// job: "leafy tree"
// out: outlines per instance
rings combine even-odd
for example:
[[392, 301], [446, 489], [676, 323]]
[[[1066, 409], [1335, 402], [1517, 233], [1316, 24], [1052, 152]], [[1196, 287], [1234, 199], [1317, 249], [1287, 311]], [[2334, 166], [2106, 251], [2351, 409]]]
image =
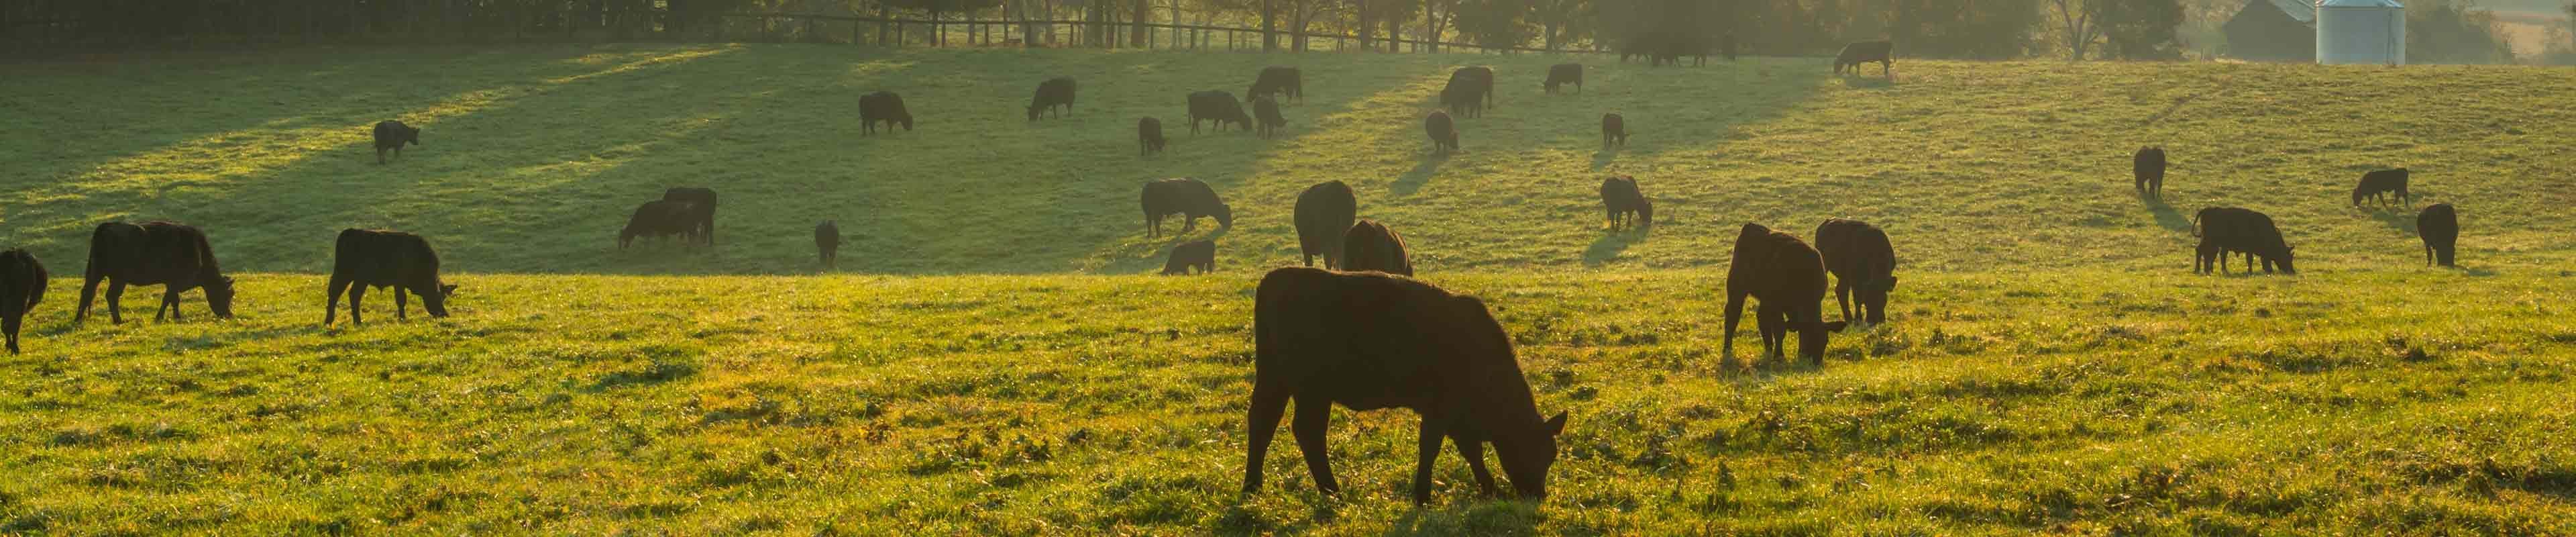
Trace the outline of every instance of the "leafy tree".
[[2114, 59], [2133, 60], [2180, 60], [2183, 46], [2175, 35], [2184, 18], [2184, 8], [2180, 0], [2092, 0], [2099, 12], [2096, 19], [2102, 26], [2102, 35], [2105, 39], [2103, 56]]

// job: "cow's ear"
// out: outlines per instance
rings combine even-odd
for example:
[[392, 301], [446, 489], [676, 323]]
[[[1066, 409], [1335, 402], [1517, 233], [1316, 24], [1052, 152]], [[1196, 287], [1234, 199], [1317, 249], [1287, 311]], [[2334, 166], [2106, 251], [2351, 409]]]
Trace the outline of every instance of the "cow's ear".
[[454, 296], [460, 285], [443, 285], [440, 289], [442, 296]]
[[1543, 425], [1543, 429], [1548, 435], [1552, 437], [1561, 435], [1567, 419], [1566, 413], [1562, 411], [1548, 420]]

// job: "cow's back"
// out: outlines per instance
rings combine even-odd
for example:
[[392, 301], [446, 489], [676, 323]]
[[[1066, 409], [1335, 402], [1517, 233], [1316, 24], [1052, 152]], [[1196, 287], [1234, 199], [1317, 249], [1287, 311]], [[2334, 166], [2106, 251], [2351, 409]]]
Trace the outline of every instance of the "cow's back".
[[1291, 385], [1301, 394], [1320, 395], [1354, 409], [1388, 408], [1430, 390], [1438, 360], [1451, 349], [1438, 343], [1443, 331], [1470, 331], [1478, 329], [1445, 319], [1443, 312], [1454, 307], [1452, 295], [1427, 284], [1401, 277], [1374, 273], [1341, 273], [1302, 267], [1274, 269], [1259, 285], [1256, 301], [1256, 381]]
[[1874, 280], [1890, 275], [1895, 267], [1892, 245], [1883, 230], [1864, 222], [1837, 218], [1829, 220], [1816, 230], [1814, 247], [1823, 258], [1828, 272], [1859, 280]]

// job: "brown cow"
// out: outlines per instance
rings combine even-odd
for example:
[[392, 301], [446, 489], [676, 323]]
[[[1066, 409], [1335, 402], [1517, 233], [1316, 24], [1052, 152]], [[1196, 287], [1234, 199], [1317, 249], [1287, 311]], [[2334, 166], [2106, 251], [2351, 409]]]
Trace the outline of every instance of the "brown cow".
[[12, 249], [0, 253], [0, 332], [5, 332], [7, 349], [12, 355], [20, 353], [20, 332], [23, 318], [39, 303], [48, 284], [49, 274], [35, 257], [22, 249]]
[[1820, 254], [1813, 248], [1791, 235], [1773, 231], [1759, 224], [1749, 223], [1742, 228], [1735, 246], [1726, 285], [1727, 300], [1724, 309], [1724, 336], [1721, 350], [1731, 356], [1732, 337], [1740, 321], [1743, 303], [1748, 296], [1760, 301], [1756, 312], [1757, 327], [1763, 339], [1766, 357], [1784, 358], [1786, 335], [1793, 331], [1800, 333], [1800, 355], [1814, 365], [1822, 367], [1827, 336], [1846, 327], [1845, 321], [1822, 322], [1820, 304], [1825, 292], [1826, 273]]
[[1212, 240], [1199, 240], [1175, 246], [1171, 251], [1162, 275], [1188, 275], [1194, 267], [1200, 274], [1212, 273], [1215, 269], [1215, 245]]
[[1601, 123], [1601, 128], [1603, 140], [1603, 148], [1608, 149], [1614, 146], [1623, 147], [1629, 135], [1624, 129], [1624, 117], [1616, 113], [1607, 113], [1602, 116]]
[[1188, 233], [1195, 229], [1195, 220], [1202, 216], [1213, 217], [1222, 227], [1231, 228], [1232, 215], [1230, 209], [1209, 186], [1199, 180], [1187, 178], [1170, 178], [1146, 183], [1141, 194], [1141, 203], [1150, 237], [1161, 235], [1161, 221], [1164, 216], [1177, 214], [1184, 216], [1184, 226], [1180, 233]]
[[1301, 193], [1294, 207], [1294, 225], [1299, 237], [1301, 253], [1305, 266], [1313, 266], [1316, 256], [1323, 256], [1326, 269], [1338, 269], [1341, 265], [1345, 235], [1356, 221], [1356, 201], [1351, 189], [1341, 181], [1326, 181], [1312, 186]]
[[414, 234], [395, 231], [346, 229], [336, 238], [334, 268], [327, 287], [325, 328], [334, 323], [338, 302], [345, 291], [348, 296], [353, 324], [362, 324], [361, 301], [369, 288], [392, 288], [397, 308], [398, 320], [407, 318], [406, 293], [420, 295], [425, 310], [433, 317], [446, 317], [445, 300], [453, 295], [458, 286], [444, 284], [439, 275], [439, 262], [436, 252], [424, 238]]
[[219, 318], [230, 319], [235, 280], [222, 274], [205, 234], [197, 228], [179, 223], [156, 221], [142, 224], [115, 222], [101, 224], [94, 231], [81, 294], [75, 313], [75, 324], [84, 320], [100, 282], [107, 281], [106, 300], [112, 323], [121, 323], [120, 298], [126, 285], [166, 285], [154, 319], [159, 322], [165, 313], [171, 321], [181, 321], [179, 295], [189, 289], [204, 288], [209, 310]]
[[[1871, 325], [1884, 323], [1888, 295], [1897, 284], [1897, 278], [1892, 275], [1896, 262], [1891, 243], [1884, 232], [1875, 226], [1861, 221], [1835, 218], [1822, 223], [1815, 233], [1815, 246], [1822, 257], [1827, 271], [1836, 278], [1834, 290], [1843, 320], [1854, 321], [1856, 311]], [[1851, 296], [1856, 288], [1859, 296], [1857, 309]]]
[[1613, 231], [1625, 228], [1643, 230], [1652, 226], [1653, 208], [1650, 200], [1643, 195], [1633, 177], [1621, 175], [1605, 178], [1599, 189], [1600, 195]]
[[1401, 235], [1385, 225], [1372, 220], [1362, 219], [1352, 225], [1343, 237], [1344, 246], [1340, 270], [1356, 272], [1361, 271], [1374, 271], [1411, 276], [1415, 274], [1406, 252], [1406, 245]]

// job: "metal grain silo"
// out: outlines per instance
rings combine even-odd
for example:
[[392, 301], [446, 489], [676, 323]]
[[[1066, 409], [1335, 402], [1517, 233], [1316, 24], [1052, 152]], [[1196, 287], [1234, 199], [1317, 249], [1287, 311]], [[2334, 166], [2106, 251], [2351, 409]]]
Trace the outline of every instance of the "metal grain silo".
[[2316, 0], [2316, 58], [2320, 64], [2378, 64], [2397, 65], [2405, 63], [2405, 19], [2404, 6], [2394, 0]]

